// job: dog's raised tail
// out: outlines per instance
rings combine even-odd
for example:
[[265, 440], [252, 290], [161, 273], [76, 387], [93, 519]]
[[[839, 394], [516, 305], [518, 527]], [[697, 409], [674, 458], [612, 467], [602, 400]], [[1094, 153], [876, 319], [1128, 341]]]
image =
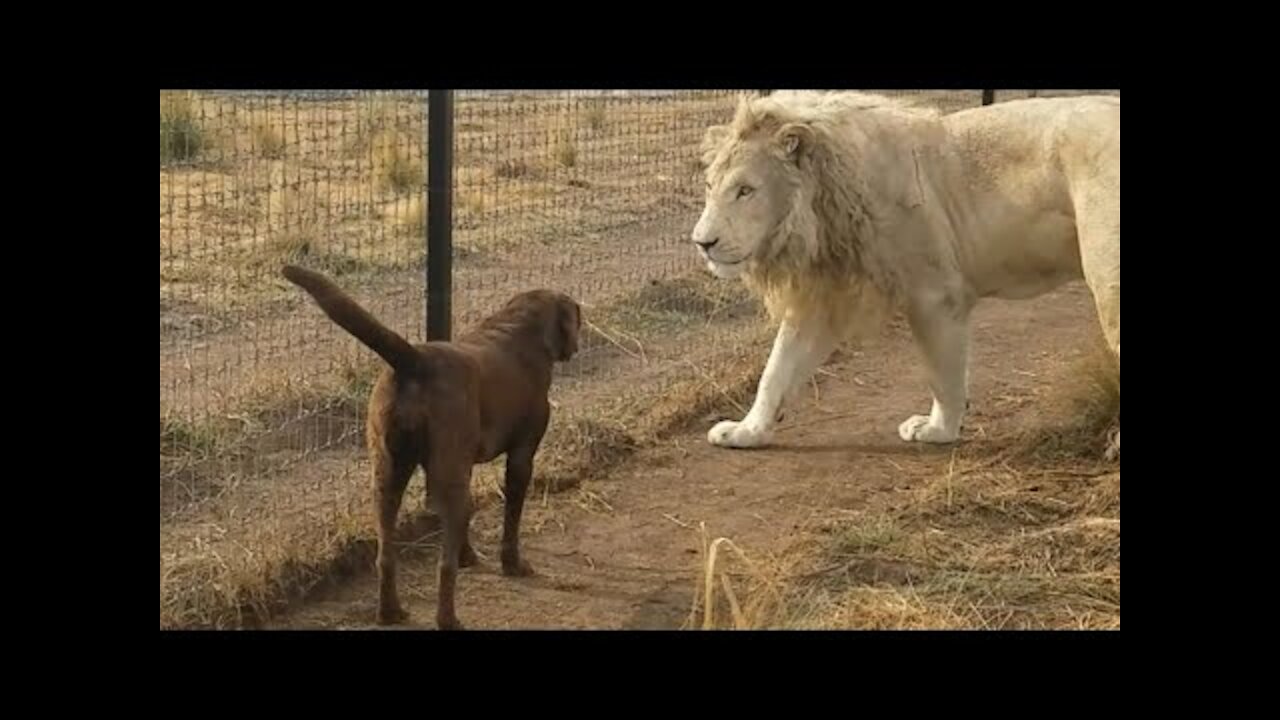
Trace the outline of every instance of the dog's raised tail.
[[322, 274], [292, 265], [285, 265], [281, 272], [285, 278], [311, 295], [323, 311], [330, 319], [380, 356], [397, 372], [408, 372], [420, 367], [421, 355], [407, 340], [384, 325]]

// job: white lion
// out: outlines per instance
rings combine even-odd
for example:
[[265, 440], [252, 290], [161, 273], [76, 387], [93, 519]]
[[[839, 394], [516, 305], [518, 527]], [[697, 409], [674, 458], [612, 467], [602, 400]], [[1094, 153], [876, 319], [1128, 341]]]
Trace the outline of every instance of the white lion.
[[[977, 300], [986, 297], [1026, 300], [1082, 277], [1091, 289], [1107, 343], [1120, 361], [1120, 98], [1099, 96], [1012, 101], [943, 116], [882, 97], [860, 93], [803, 91], [743, 100], [731, 124], [708, 128], [702, 147], [707, 204], [691, 236], [712, 272], [720, 278], [743, 278], [763, 299], [780, 326], [752, 407], [744, 420], [719, 422], [707, 435], [716, 446], [742, 448], [766, 445], [781, 410], [842, 340], [876, 325], [889, 311], [904, 311], [926, 364], [933, 400], [930, 414], [911, 416], [898, 427], [903, 440], [946, 444], [957, 440], [967, 406], [969, 319]], [[1107, 451], [1112, 458], [1120, 452], [1118, 431]]]

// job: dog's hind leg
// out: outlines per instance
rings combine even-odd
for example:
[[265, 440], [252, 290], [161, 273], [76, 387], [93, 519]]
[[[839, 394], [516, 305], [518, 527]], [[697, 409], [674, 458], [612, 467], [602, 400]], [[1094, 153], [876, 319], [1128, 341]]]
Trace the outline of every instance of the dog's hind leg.
[[[464, 539], [459, 558], [459, 568], [465, 568], [472, 567], [478, 563], [479, 557], [471, 545], [468, 532]], [[432, 509], [432, 498], [430, 493], [424, 493], [423, 500], [423, 511], [429, 511]]]
[[374, 450], [374, 480], [375, 511], [378, 517], [378, 544], [377, 567], [379, 582], [379, 602], [377, 620], [378, 624], [385, 625], [404, 622], [408, 617], [399, 602], [396, 586], [396, 552], [394, 538], [398, 514], [405, 489], [415, 467], [414, 463], [396, 459], [383, 447]]
[[[463, 542], [459, 557], [459, 568], [465, 568], [474, 566], [479, 562], [479, 557], [471, 545], [468, 532]], [[432, 499], [429, 494], [424, 494], [423, 501], [423, 508], [425, 512], [431, 510]]]
[[455, 608], [456, 584], [463, 548], [469, 544], [467, 538], [471, 513], [470, 480], [470, 461], [474, 454], [467, 454], [462, 458], [444, 457], [450, 453], [434, 453], [426, 469], [430, 491], [435, 500], [442, 523], [443, 538], [438, 566], [437, 626], [442, 630], [460, 630], [464, 628], [457, 618]]

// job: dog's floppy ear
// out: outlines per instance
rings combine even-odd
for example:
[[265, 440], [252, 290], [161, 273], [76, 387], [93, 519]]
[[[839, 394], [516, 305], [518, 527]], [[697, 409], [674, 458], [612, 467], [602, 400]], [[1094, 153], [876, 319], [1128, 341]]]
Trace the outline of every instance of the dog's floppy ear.
[[568, 361], [578, 352], [581, 326], [581, 308], [578, 303], [567, 298], [559, 304], [558, 321], [561, 339], [561, 351], [559, 357], [559, 361]]
[[559, 297], [554, 304], [554, 314], [544, 329], [544, 341], [550, 354], [554, 360], [564, 362], [572, 358], [579, 348], [581, 314], [580, 305], [566, 297]]

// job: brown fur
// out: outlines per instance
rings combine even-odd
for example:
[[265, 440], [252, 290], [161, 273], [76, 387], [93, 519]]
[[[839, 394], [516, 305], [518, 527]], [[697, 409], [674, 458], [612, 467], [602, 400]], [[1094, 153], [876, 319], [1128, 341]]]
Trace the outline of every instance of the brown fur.
[[373, 484], [378, 522], [379, 624], [392, 624], [408, 619], [397, 598], [393, 534], [404, 491], [415, 468], [421, 465], [443, 525], [443, 542], [439, 561], [437, 623], [441, 629], [461, 629], [454, 607], [457, 570], [477, 561], [468, 539], [471, 510], [470, 479], [472, 466], [506, 454], [505, 511], [501, 556], [503, 572], [509, 576], [526, 576], [534, 573], [519, 551], [519, 523], [536, 453], [550, 418], [548, 395], [554, 361], [566, 361], [577, 351], [581, 320], [580, 306], [565, 294], [539, 289], [514, 296], [502, 309], [453, 342], [431, 342], [415, 346], [380, 323], [320, 273], [286, 265], [281, 274], [310, 293], [330, 319], [380, 355], [390, 365], [373, 387], [368, 407], [367, 442], [374, 468]]

